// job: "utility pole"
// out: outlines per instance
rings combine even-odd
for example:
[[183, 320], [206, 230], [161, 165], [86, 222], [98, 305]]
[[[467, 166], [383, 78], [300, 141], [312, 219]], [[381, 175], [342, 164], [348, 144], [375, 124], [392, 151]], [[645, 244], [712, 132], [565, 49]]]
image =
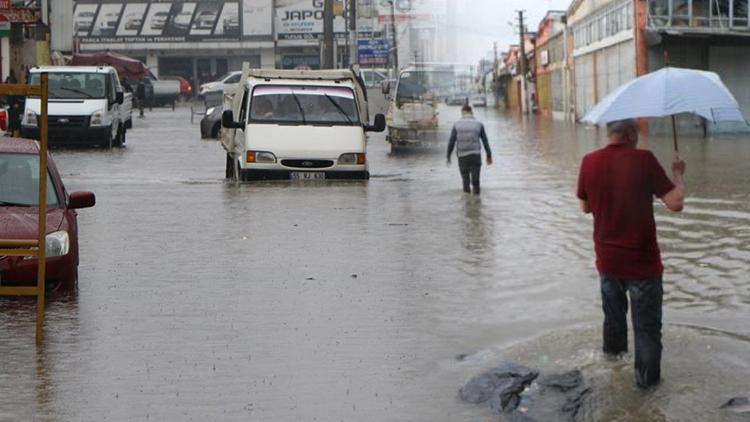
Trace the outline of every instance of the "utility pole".
[[389, 0], [390, 8], [391, 25], [392, 39], [393, 44], [392, 48], [393, 54], [394, 78], [398, 76], [399, 69], [398, 52], [398, 45], [396, 24], [395, 17], [395, 0]]
[[358, 47], [357, 8], [357, 4], [358, 0], [349, 0], [349, 29], [351, 36], [350, 55], [350, 59], [349, 61], [350, 65], [357, 64], [359, 63], [358, 52]]
[[323, 69], [334, 69], [334, 30], [333, 26], [334, 22], [334, 0], [324, 0], [324, 23], [323, 46]]
[[518, 13], [520, 41], [519, 47], [520, 57], [520, 63], [519, 61], [521, 76], [521, 113], [528, 113], [527, 84], [526, 56], [525, 47], [525, 35], [524, 14], [524, 10], [519, 10]]
[[498, 47], [497, 42], [493, 42], [493, 53], [494, 57], [493, 61], [492, 82], [492, 92], [494, 99], [494, 103], [497, 108], [498, 101], [498, 91], [497, 87], [498, 83], [498, 70], [499, 62], [498, 51]]

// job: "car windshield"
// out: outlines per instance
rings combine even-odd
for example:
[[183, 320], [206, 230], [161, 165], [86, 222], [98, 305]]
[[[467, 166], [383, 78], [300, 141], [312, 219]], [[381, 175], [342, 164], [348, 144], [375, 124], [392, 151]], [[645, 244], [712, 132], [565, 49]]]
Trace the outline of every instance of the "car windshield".
[[[35, 154], [0, 153], [0, 206], [13, 206], [34, 207], [38, 206], [39, 172], [39, 157]], [[47, 205], [51, 207], [58, 207], [58, 198], [48, 172], [47, 177]]]
[[250, 111], [250, 121], [264, 123], [324, 124], [329, 125], [359, 125], [359, 117], [353, 91], [348, 88], [304, 86], [259, 86], [254, 89]]
[[[49, 73], [49, 98], [54, 99], [100, 99], [106, 97], [106, 75], [101, 73], [82, 73], [66, 72], [64, 73]], [[35, 85], [40, 83], [40, 73], [31, 73], [30, 84]]]
[[398, 105], [411, 102], [416, 102], [431, 101], [446, 91], [446, 87], [452, 82], [452, 71], [442, 71], [416, 70], [402, 73], [399, 79], [396, 96], [396, 100]]

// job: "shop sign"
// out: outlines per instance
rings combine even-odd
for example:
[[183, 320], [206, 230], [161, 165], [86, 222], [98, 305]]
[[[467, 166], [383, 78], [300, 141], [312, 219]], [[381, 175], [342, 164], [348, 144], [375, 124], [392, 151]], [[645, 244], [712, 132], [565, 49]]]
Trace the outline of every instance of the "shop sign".
[[81, 43], [124, 43], [157, 42], [237, 41], [241, 38], [241, 26], [238, 0], [190, 1], [126, 0], [115, 1], [111, 0], [77, 0], [74, 11], [74, 30]]
[[389, 53], [390, 49], [388, 40], [384, 39], [360, 39], [358, 42], [358, 62], [360, 65], [371, 66], [380, 66], [387, 65], [389, 60]]
[[9, 22], [18, 23], [35, 23], [39, 21], [41, 17], [40, 11], [39, 9], [21, 8], [12, 8], [5, 10], [0, 10], [0, 15], [5, 17]]
[[[324, 30], [324, 0], [287, 0], [277, 2], [276, 17], [276, 23], [278, 38], [280, 40], [312, 41], [316, 43], [319, 38], [321, 38]], [[344, 37], [346, 32], [346, 24], [345, 17], [341, 16], [334, 18], [334, 31], [339, 39]]]

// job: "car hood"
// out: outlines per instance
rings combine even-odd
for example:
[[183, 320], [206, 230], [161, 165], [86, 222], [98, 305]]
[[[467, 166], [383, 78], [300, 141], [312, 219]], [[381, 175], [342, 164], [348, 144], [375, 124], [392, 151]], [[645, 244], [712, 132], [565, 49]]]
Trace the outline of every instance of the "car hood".
[[364, 153], [366, 148], [363, 130], [361, 126], [328, 126], [255, 124], [247, 125], [248, 149], [258, 151], [266, 151], [274, 153], [278, 159], [337, 159], [342, 153]]
[[[0, 207], [0, 238], [7, 239], [37, 239], [37, 234], [38, 208], [32, 207]], [[60, 230], [64, 220], [64, 210], [60, 208], [56, 208], [47, 210], [46, 231], [47, 234]]]
[[[48, 107], [48, 115], [57, 116], [88, 116], [97, 111], [102, 110], [106, 110], [108, 106], [106, 99], [55, 99], [49, 100]], [[40, 114], [40, 100], [37, 98], [29, 98], [26, 102], [26, 110], [30, 110], [37, 114]]]

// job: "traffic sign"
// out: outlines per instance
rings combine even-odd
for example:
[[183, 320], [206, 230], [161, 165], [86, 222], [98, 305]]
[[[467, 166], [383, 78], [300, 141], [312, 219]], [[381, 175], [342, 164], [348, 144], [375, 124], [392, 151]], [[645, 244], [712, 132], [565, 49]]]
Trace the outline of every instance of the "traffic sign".
[[387, 65], [389, 61], [390, 44], [387, 39], [360, 39], [358, 42], [358, 54], [359, 64], [365, 66], [372, 66]]

